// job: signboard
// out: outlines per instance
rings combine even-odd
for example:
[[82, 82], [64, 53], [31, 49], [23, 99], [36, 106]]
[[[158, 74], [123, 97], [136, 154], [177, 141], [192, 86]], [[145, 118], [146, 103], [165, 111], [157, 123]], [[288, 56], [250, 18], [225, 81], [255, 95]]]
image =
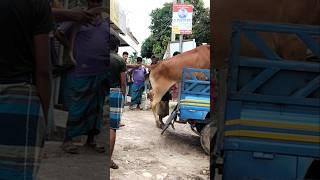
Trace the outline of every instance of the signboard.
[[175, 34], [192, 34], [192, 21], [193, 7], [192, 5], [182, 4], [173, 4], [172, 25], [172, 32]]

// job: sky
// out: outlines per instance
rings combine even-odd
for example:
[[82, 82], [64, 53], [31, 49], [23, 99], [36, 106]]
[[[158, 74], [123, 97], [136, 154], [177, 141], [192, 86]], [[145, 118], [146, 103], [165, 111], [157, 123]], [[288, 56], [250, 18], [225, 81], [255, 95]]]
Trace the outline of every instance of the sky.
[[[152, 10], [157, 8], [161, 8], [165, 2], [173, 2], [173, 0], [119, 0], [119, 3], [122, 9], [126, 12], [127, 18], [127, 25], [140, 43], [140, 47], [142, 43], [150, 34], [149, 26], [151, 23], [151, 19], [150, 14]], [[210, 7], [210, 0], [203, 0], [205, 5], [205, 7]]]

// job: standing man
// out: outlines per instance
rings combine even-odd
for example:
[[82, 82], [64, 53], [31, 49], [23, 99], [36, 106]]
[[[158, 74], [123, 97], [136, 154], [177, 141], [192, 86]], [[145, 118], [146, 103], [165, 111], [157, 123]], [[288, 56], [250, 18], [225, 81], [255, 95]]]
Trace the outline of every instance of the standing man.
[[[110, 158], [112, 158], [114, 148], [116, 139], [116, 132], [120, 126], [121, 116], [123, 105], [124, 97], [126, 94], [126, 63], [121, 57], [117, 55], [118, 47], [120, 45], [120, 41], [112, 34], [110, 37], [110, 64], [109, 69], [111, 77], [109, 78], [110, 82], [110, 95], [109, 100], [110, 110], [109, 114], [110, 122]], [[117, 164], [111, 159], [110, 168], [115, 169], [119, 168]]]
[[132, 106], [137, 105], [135, 109], [142, 110], [142, 108], [140, 106], [142, 98], [142, 95], [144, 91], [145, 87], [145, 80], [146, 70], [142, 65], [142, 58], [138, 56], [137, 61], [138, 66], [132, 70], [132, 74], [133, 80], [131, 101], [130, 110], [132, 110], [135, 108]]
[[153, 55], [151, 57], [151, 65], [153, 65], [157, 64], [159, 59]]
[[125, 63], [127, 64], [128, 62], [127, 63], [128, 56], [128, 52], [124, 51], [122, 55], [123, 58]]
[[0, 28], [1, 39], [0, 44], [0, 145], [0, 179], [13, 179], [17, 180], [28, 179], [36, 179], [39, 167], [41, 156], [40, 152], [44, 144], [50, 98], [50, 82], [49, 39], [49, 33], [53, 27], [51, 9], [48, 0], [0, 0], [0, 23], [6, 27]]
[[[126, 88], [125, 103], [125, 104], [129, 103], [127, 101], [127, 96], [130, 96], [131, 90], [130, 92], [132, 83], [131, 73], [131, 69], [129, 69], [126, 73], [126, 84], [127, 84]], [[128, 52], [124, 51], [122, 55], [122, 57], [125, 63], [128, 64], [128, 54], [129, 56]]]
[[[131, 96], [132, 92], [132, 83], [133, 85], [132, 77], [132, 70], [130, 67], [128, 70], [127, 68], [126, 77], [127, 89], [127, 93], [125, 97], [126, 101], [125, 99], [125, 104], [128, 104], [127, 100], [127, 96], [133, 97]], [[123, 59], [125, 60], [126, 64], [128, 64], [128, 60], [127, 62], [128, 56], [128, 52], [124, 51], [126, 52], [123, 52]]]
[[[72, 50], [72, 54], [76, 60], [76, 64], [73, 70], [68, 76], [69, 99], [68, 106], [68, 110], [69, 112], [65, 137], [62, 147], [63, 150], [68, 153], [78, 153], [78, 147], [74, 145], [72, 141], [75, 136], [87, 135], [88, 137], [86, 145], [95, 148], [94, 137], [100, 133], [100, 129], [102, 124], [104, 100], [107, 86], [107, 66], [109, 62], [109, 19], [102, 19], [101, 14], [97, 14], [95, 18], [95, 24], [82, 25], [77, 28], [79, 28], [75, 35], [74, 42], [74, 46]], [[99, 7], [102, 5], [102, 0], [87, 0], [88, 5], [88, 9]]]

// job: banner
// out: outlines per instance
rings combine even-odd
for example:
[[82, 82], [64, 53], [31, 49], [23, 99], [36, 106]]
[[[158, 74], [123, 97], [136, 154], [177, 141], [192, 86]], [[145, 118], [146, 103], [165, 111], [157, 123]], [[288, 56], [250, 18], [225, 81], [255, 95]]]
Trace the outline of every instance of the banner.
[[193, 7], [192, 5], [182, 4], [173, 4], [172, 11], [173, 9], [172, 18], [172, 32], [175, 34], [192, 34], [192, 21]]

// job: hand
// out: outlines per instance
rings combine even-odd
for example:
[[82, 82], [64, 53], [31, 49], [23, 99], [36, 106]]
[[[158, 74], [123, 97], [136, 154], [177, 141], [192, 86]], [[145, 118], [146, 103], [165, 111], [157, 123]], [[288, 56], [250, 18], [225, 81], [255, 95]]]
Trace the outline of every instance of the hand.
[[93, 20], [94, 22], [95, 17], [95, 13], [93, 10], [92, 12], [79, 9], [74, 9], [70, 10], [70, 16], [72, 17], [70, 17], [73, 21], [83, 24], [88, 24], [92, 22]]
[[69, 49], [70, 49], [70, 46], [67, 40], [66, 39], [65, 33], [61, 31], [58, 30], [54, 32], [54, 35], [56, 38], [61, 44]]

